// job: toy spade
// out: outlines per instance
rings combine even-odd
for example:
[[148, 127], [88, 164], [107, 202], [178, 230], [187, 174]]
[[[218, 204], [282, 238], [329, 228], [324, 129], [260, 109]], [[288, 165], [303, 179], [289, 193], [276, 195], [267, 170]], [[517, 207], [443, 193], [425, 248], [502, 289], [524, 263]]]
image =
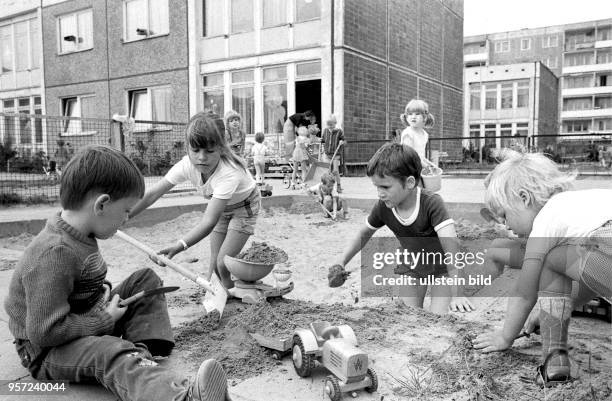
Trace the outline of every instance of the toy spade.
[[181, 287], [175, 286], [170, 286], [168, 287], [161, 287], [148, 290], [141, 291], [127, 298], [120, 301], [118, 306], [124, 307], [142, 298], [159, 294], [162, 294], [175, 291]]
[[207, 290], [208, 298], [205, 300], [208, 306], [205, 308], [207, 313], [216, 308], [221, 314], [227, 300], [227, 292], [219, 281], [215, 286], [207, 280], [166, 257], [158, 254], [155, 250], [133, 238], [118, 229], [116, 235], [121, 239], [145, 253], [154, 261], [159, 265], [169, 267], [185, 277], [195, 282]]

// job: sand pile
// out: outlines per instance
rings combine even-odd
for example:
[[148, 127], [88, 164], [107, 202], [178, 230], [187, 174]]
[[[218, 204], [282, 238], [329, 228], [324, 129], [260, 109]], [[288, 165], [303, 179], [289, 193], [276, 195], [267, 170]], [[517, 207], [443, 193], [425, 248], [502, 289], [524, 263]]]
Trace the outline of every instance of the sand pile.
[[285, 263], [288, 259], [288, 255], [285, 251], [277, 247], [269, 245], [265, 242], [252, 242], [250, 248], [240, 253], [236, 258], [249, 262], [267, 264]]
[[501, 226], [490, 223], [491, 224], [477, 224], [462, 218], [455, 219], [455, 227], [457, 235], [460, 239], [470, 240], [477, 239], [488, 239], [490, 240], [498, 238], [506, 238], [509, 236], [509, 232]]

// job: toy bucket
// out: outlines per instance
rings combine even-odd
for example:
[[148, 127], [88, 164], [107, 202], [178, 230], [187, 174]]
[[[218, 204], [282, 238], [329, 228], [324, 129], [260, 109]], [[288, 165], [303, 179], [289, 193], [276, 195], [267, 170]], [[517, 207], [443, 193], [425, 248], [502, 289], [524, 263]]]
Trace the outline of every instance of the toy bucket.
[[423, 181], [424, 188], [433, 192], [438, 192], [441, 188], [441, 181], [443, 170], [437, 167], [431, 167], [424, 168], [422, 172], [421, 177]]

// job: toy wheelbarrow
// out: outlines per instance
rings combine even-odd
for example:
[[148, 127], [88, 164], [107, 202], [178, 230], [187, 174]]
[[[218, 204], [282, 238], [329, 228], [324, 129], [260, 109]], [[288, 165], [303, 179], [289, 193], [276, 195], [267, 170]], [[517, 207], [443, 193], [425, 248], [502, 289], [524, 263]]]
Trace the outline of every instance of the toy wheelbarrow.
[[258, 333], [249, 333], [252, 338], [261, 346], [270, 350], [274, 359], [279, 360], [286, 355], [290, 354], [293, 343], [291, 336], [289, 335], [285, 338], [276, 337], [264, 336]]

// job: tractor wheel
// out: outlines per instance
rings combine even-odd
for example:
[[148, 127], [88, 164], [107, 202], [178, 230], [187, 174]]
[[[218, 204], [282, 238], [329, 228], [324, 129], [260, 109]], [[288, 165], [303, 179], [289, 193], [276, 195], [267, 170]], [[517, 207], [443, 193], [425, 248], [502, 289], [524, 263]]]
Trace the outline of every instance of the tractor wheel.
[[341, 398], [341, 393], [338, 378], [334, 376], [330, 375], [325, 378], [325, 392], [329, 397], [331, 401], [339, 401]]
[[300, 337], [296, 335], [293, 340], [293, 344], [292, 353], [293, 364], [297, 374], [301, 377], [307, 377], [311, 375], [311, 372], [314, 366], [314, 356], [310, 354], [306, 354], [304, 346], [302, 341]]
[[284, 174], [283, 179], [283, 184], [284, 188], [289, 189], [291, 185], [291, 179], [290, 172], [289, 174], [288, 172]]
[[367, 375], [370, 379], [371, 381], [371, 385], [365, 388], [366, 391], [370, 393], [377, 391], [378, 387], [378, 382], [376, 373], [373, 369], [369, 368], [367, 370]]
[[272, 191], [270, 190], [267, 191], [267, 196], [272, 196]]

